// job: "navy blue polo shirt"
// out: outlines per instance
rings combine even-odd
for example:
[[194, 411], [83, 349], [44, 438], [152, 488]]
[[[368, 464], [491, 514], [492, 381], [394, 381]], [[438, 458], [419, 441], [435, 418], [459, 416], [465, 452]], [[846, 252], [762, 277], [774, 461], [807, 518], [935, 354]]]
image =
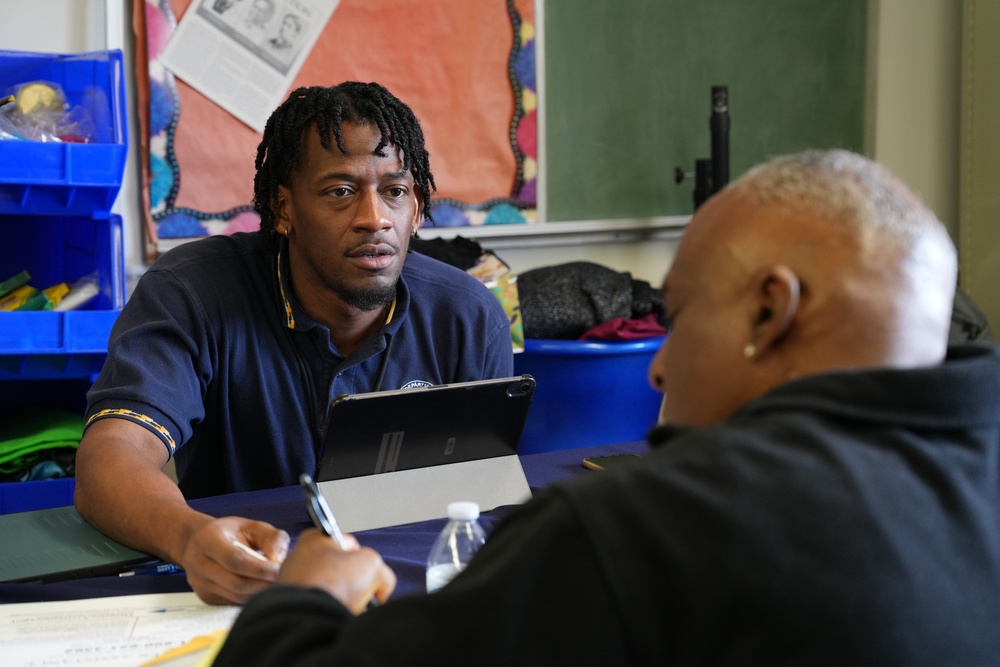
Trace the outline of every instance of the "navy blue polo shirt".
[[328, 329], [312, 320], [299, 306], [288, 282], [286, 240], [277, 252], [260, 233], [240, 233], [189, 242], [166, 253], [144, 274], [111, 331], [108, 359], [88, 395], [87, 423], [109, 417], [129, 419], [155, 432], [175, 458], [181, 490], [190, 498], [294, 484], [302, 471], [315, 473], [329, 401], [339, 394], [373, 391], [382, 358], [386, 358], [382, 390], [511, 376], [514, 372], [509, 320], [494, 295], [475, 278], [456, 268], [415, 252], [407, 254], [391, 319], [345, 359], [330, 342]]

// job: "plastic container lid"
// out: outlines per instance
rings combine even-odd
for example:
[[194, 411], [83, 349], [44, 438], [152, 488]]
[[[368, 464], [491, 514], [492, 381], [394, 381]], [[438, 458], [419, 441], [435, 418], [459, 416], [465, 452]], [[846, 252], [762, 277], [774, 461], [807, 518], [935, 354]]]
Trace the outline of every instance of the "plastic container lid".
[[456, 501], [448, 504], [447, 511], [448, 519], [453, 520], [466, 521], [479, 519], [480, 509], [478, 503], [470, 501]]

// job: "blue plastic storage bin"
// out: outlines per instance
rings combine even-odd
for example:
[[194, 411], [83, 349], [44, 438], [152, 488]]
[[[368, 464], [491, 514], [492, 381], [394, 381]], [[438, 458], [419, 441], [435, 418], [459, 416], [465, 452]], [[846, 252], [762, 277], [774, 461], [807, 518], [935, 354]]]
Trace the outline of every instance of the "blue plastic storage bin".
[[127, 155], [126, 94], [122, 52], [114, 50], [68, 55], [10, 51], [0, 51], [0, 94], [6, 95], [22, 84], [34, 81], [56, 82], [63, 90], [70, 105], [84, 108], [93, 122], [95, 133], [90, 143], [68, 143], [9, 140], [0, 141], [0, 214], [107, 216], [120, 189]]
[[33, 510], [72, 505], [75, 486], [75, 477], [48, 480], [4, 483], [0, 484], [0, 515]]
[[528, 373], [536, 378], [537, 385], [518, 453], [526, 454], [640, 440], [657, 421], [662, 395], [651, 388], [647, 380], [649, 364], [664, 340], [662, 336], [636, 341], [608, 342], [526, 339], [524, 352], [514, 355], [514, 370], [517, 375]]
[[72, 283], [82, 277], [95, 274], [100, 292], [78, 310], [63, 312], [0, 312], [0, 380], [93, 376], [100, 368], [106, 355], [110, 329], [124, 304], [125, 296], [124, 254], [122, 248], [122, 220], [118, 215], [105, 218], [90, 218], [70, 216], [0, 216], [0, 235], [4, 240], [4, 251], [0, 256], [0, 281], [26, 269], [31, 275], [30, 284], [40, 290], [61, 282]]
[[[92, 383], [91, 379], [72, 379], [60, 378], [49, 380], [23, 380], [15, 382], [0, 382], [0, 423], [29, 411], [41, 408], [57, 408], [79, 413], [82, 418], [86, 405], [86, 393]], [[21, 482], [15, 481], [0, 483], [0, 515], [23, 511], [68, 505], [73, 504], [74, 478], [57, 479]]]

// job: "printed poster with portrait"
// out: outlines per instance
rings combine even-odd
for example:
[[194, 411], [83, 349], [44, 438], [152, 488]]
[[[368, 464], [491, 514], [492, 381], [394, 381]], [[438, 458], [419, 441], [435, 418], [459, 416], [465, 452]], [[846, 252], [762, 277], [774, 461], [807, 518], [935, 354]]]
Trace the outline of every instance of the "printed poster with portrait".
[[305, 35], [304, 31], [309, 20], [301, 4], [287, 8], [279, 15], [274, 0], [254, 0], [250, 2], [239, 0], [201, 0], [197, 13], [235, 41], [241, 43], [259, 58], [267, 62], [282, 75], [288, 73], [292, 63], [302, 50]]

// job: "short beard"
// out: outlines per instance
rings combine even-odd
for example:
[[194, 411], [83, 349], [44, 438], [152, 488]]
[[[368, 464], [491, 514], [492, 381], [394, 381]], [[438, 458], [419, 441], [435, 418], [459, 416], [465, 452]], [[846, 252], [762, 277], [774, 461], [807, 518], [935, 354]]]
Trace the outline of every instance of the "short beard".
[[344, 283], [340, 283], [334, 286], [335, 291], [348, 306], [364, 312], [368, 312], [376, 310], [390, 304], [396, 295], [396, 284], [398, 280], [392, 284], [379, 287], [360, 289], [354, 288]]

